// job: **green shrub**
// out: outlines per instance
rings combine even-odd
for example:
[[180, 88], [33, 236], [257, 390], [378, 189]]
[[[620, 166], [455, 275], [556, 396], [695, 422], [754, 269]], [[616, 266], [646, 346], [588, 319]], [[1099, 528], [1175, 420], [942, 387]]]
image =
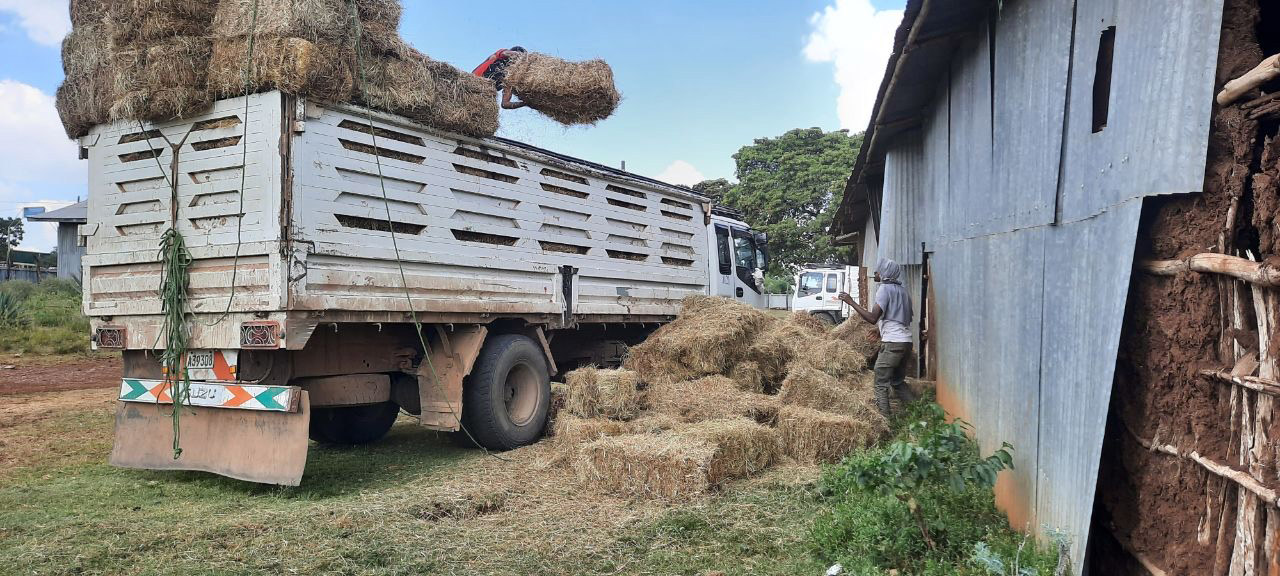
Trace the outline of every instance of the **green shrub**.
[[58, 279], [48, 279], [38, 284], [22, 281], [0, 282], [0, 350], [46, 354], [60, 354], [81, 353], [89, 350], [89, 321], [81, 312], [81, 295], [79, 286], [73, 281]]
[[20, 303], [28, 298], [37, 291], [37, 284], [23, 280], [11, 280], [9, 281], [0, 281], [0, 293], [9, 297]]
[[24, 308], [20, 301], [15, 297], [6, 292], [0, 292], [0, 329], [15, 329], [25, 324], [26, 317]]
[[897, 434], [892, 445], [853, 453], [840, 464], [824, 470], [819, 487], [831, 508], [815, 519], [810, 538], [824, 561], [839, 561], [853, 574], [877, 574], [892, 568], [912, 574], [987, 574], [975, 560], [975, 546], [982, 543], [989, 559], [1000, 556], [1019, 559], [1019, 567], [1053, 570], [1057, 554], [1026, 543], [1024, 537], [1009, 529], [1006, 517], [995, 508], [992, 489], [997, 471], [1012, 466], [1008, 445], [983, 459], [962, 421], [946, 422], [940, 407], [928, 402], [911, 407], [905, 422], [894, 422]]

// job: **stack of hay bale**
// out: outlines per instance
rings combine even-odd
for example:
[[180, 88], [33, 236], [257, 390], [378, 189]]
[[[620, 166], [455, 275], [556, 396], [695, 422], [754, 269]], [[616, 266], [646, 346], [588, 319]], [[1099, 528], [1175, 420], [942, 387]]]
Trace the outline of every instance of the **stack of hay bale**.
[[100, 0], [71, 0], [70, 11], [73, 29], [62, 42], [62, 61], [65, 78], [56, 95], [56, 105], [68, 137], [75, 138], [85, 134], [92, 126], [110, 121], [109, 111], [114, 98], [115, 80], [108, 24], [107, 3]]
[[186, 0], [116, 0], [108, 10], [107, 27], [110, 38], [114, 72], [114, 97], [109, 112], [111, 120], [134, 120], [165, 121], [185, 117], [202, 111], [210, 105], [213, 99], [205, 87], [211, 50], [211, 41], [206, 34], [213, 17], [215, 4], [208, 2], [193, 2]]
[[580, 479], [596, 489], [625, 496], [651, 497], [667, 500], [687, 498], [723, 484], [727, 480], [755, 474], [786, 458], [807, 464], [836, 462], [852, 450], [875, 443], [886, 434], [888, 424], [874, 407], [873, 380], [864, 352], [832, 339], [828, 328], [803, 313], [779, 319], [723, 298], [693, 297], [686, 300], [680, 317], [631, 350], [622, 370], [583, 368], [567, 374], [564, 410], [554, 418], [553, 434], [558, 461], [571, 463]]

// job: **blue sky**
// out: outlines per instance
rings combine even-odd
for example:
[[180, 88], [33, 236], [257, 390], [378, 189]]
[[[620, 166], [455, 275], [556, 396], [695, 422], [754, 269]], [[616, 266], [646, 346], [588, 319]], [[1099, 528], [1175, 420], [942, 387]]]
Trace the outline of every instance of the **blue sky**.
[[[651, 0], [640, 2], [568, 0], [500, 3], [501, 11], [479, 10], [476, 3], [406, 0], [401, 32], [405, 39], [432, 57], [469, 70], [497, 48], [518, 45], [570, 59], [603, 58], [611, 64], [624, 99], [616, 114], [594, 127], [565, 129], [530, 110], [503, 111], [501, 135], [615, 167], [625, 160], [630, 171], [687, 185], [701, 178], [733, 178], [732, 154], [755, 138], [773, 136], [797, 127], [864, 129], [903, 0], [725, 0], [703, 1]], [[0, 0], [0, 214], [7, 215], [30, 203], [58, 204], [84, 195], [85, 169], [51, 113], [51, 98], [62, 78], [57, 40], [66, 32], [66, 0]], [[33, 227], [24, 248], [49, 249], [53, 243], [51, 231]]]

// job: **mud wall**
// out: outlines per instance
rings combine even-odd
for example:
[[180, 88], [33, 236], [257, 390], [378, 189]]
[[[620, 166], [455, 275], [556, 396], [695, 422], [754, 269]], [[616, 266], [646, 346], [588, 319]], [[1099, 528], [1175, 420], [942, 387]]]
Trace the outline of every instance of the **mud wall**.
[[[1241, 406], [1264, 405], [1228, 385], [1200, 376], [1200, 370], [1231, 370], [1239, 356], [1258, 349], [1256, 316], [1247, 286], [1208, 274], [1186, 273], [1171, 277], [1133, 273], [1118, 355], [1112, 401], [1100, 468], [1089, 563], [1091, 575], [1143, 573], [1139, 559], [1170, 574], [1278, 574], [1265, 566], [1276, 554], [1260, 554], [1254, 571], [1239, 572], [1231, 566], [1236, 541], [1238, 488], [1186, 458], [1151, 451], [1139, 444], [1139, 439], [1175, 446], [1185, 453], [1193, 450], [1212, 461], [1234, 464], [1242, 460], [1239, 426]], [[1238, 103], [1214, 108], [1203, 194], [1147, 199], [1139, 229], [1135, 261], [1181, 259], [1206, 251], [1265, 258], [1277, 254], [1280, 242], [1276, 218], [1280, 203], [1280, 143], [1275, 142], [1280, 116], [1255, 118]], [[1216, 86], [1243, 74], [1280, 48], [1275, 28], [1280, 8], [1259, 7], [1270, 0], [1225, 0]], [[1242, 328], [1232, 328], [1232, 316]]]

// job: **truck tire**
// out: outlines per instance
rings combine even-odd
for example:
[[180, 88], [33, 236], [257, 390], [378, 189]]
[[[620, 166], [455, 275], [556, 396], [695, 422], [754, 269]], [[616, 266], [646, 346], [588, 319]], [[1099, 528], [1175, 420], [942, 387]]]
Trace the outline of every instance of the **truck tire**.
[[541, 437], [546, 422], [550, 399], [550, 379], [542, 347], [526, 336], [515, 334], [503, 334], [488, 338], [477, 357], [473, 370], [465, 382], [462, 423], [475, 442], [490, 450], [508, 450], [533, 443]]
[[399, 406], [392, 401], [369, 405], [326, 408], [317, 408], [312, 411], [309, 427], [309, 437], [317, 442], [335, 444], [363, 444], [375, 441], [383, 437], [391, 428], [398, 416]]
[[839, 323], [834, 314], [833, 313], [824, 311], [812, 314], [825, 325], [829, 327], [834, 327]]

